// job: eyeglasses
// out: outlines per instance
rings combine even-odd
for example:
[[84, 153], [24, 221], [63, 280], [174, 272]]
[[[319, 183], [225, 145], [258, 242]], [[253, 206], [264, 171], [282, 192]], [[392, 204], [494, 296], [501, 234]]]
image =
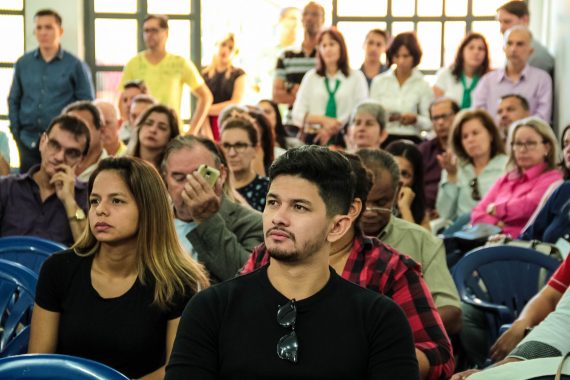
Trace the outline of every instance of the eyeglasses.
[[519, 142], [512, 142], [511, 145], [513, 151], [519, 151], [526, 150], [530, 151], [535, 150], [540, 143], [544, 144], [547, 142], [543, 140], [543, 141], [539, 142], [535, 141]]
[[472, 199], [476, 201], [480, 201], [481, 199], [481, 197], [478, 186], [478, 179], [479, 178], [475, 177], [470, 181], [470, 186], [472, 191], [471, 195]]
[[295, 299], [292, 299], [286, 304], [278, 308], [277, 315], [277, 321], [280, 326], [287, 328], [291, 328], [291, 332], [281, 337], [277, 344], [277, 354], [279, 358], [290, 361], [297, 364], [298, 358], [298, 341], [295, 329], [295, 325], [297, 312], [296, 308]]
[[431, 121], [434, 122], [435, 122], [441, 119], [442, 120], [447, 120], [455, 114], [453, 113], [443, 113], [445, 114], [438, 115], [434, 115], [431, 117]]
[[68, 161], [75, 161], [82, 157], [82, 151], [78, 149], [74, 148], [66, 148], [65, 150], [62, 146], [58, 141], [52, 138], [45, 134], [47, 143], [48, 150], [53, 153], [57, 153], [64, 149], [64, 154], [65, 159]]
[[229, 152], [232, 148], [238, 153], [243, 153], [247, 148], [253, 146], [250, 144], [245, 143], [241, 142], [237, 142], [239, 143], [232, 144], [226, 143], [222, 143], [221, 146], [224, 151]]
[[390, 213], [390, 215], [393, 211], [392, 209], [381, 207], [366, 207], [365, 210], [365, 212], [373, 213], [377, 214], [384, 213]]

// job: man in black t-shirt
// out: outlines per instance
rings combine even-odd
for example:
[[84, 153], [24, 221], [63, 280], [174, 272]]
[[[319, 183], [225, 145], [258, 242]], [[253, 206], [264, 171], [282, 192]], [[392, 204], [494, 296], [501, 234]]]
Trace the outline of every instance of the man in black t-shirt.
[[276, 160], [270, 170], [270, 185], [263, 217], [265, 243], [271, 258], [270, 264], [250, 274], [230, 280], [201, 292], [191, 299], [183, 314], [166, 374], [166, 379], [339, 379], [418, 379], [419, 375], [410, 327], [401, 309], [387, 298], [342, 279], [329, 266], [330, 244], [339, 240], [351, 226], [349, 212], [354, 194], [355, 182], [349, 161], [339, 153], [318, 146], [306, 146], [290, 150]]

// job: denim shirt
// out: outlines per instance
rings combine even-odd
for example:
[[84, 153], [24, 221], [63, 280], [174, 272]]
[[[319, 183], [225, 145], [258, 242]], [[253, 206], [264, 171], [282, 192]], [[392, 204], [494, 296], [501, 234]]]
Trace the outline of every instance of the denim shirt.
[[35, 148], [42, 132], [46, 130], [51, 120], [59, 114], [66, 105], [78, 100], [94, 100], [94, 91], [90, 72], [88, 67], [76, 57], [60, 48], [59, 53], [48, 63], [42, 58], [39, 48], [27, 53], [18, 60], [15, 66], [13, 80], [8, 99], [10, 126], [10, 130], [15, 137], [30, 148]]

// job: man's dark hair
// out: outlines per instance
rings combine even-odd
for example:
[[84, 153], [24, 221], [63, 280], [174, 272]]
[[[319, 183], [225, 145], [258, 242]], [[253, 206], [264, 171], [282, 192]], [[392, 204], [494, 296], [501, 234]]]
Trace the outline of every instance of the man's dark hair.
[[385, 41], [387, 45], [389, 41], [389, 36], [388, 32], [382, 29], [377, 28], [373, 28], [375, 29], [371, 29], [366, 35], [365, 40], [366, 41], [371, 34], [376, 34], [381, 36]]
[[34, 18], [46, 16], [53, 16], [60, 27], [62, 26], [62, 18], [60, 14], [54, 10], [50, 9], [41, 9], [35, 13]]
[[159, 24], [160, 29], [169, 29], [168, 22], [168, 18], [166, 15], [152, 14], [148, 14], [144, 19], [143, 24], [152, 19], [158, 20]]
[[342, 154], [348, 159], [355, 177], [355, 184], [354, 199], [359, 198], [362, 203], [362, 208], [360, 213], [352, 224], [357, 236], [361, 234], [360, 223], [360, 219], [366, 208], [367, 197], [373, 185], [373, 173], [365, 167], [360, 157], [354, 154], [343, 152]]
[[529, 16], [529, 10], [528, 6], [525, 1], [518, 1], [514, 0], [516, 1], [510, 1], [497, 8], [497, 12], [501, 10], [503, 10], [518, 17], [519, 18], [521, 18], [525, 16]]
[[143, 94], [147, 92], [147, 87], [143, 79], [138, 79], [136, 80], [130, 80], [124, 83], [123, 88], [124, 89], [132, 88], [136, 88], [140, 90]]
[[98, 108], [90, 101], [83, 100], [81, 101], [77, 101], [72, 103], [68, 105], [62, 110], [62, 114], [66, 114], [73, 111], [87, 111], [91, 113], [96, 130], [100, 130], [102, 124], [102, 120], [100, 112]]
[[83, 157], [87, 154], [90, 144], [90, 133], [88, 128], [84, 122], [79, 118], [75, 116], [63, 114], [56, 117], [51, 121], [48, 127], [45, 132], [48, 137], [51, 131], [55, 126], [59, 126], [60, 129], [72, 134], [77, 141], [82, 137], [86, 137], [86, 143], [82, 153]]
[[430, 119], [432, 115], [431, 111], [434, 105], [446, 102], [449, 102], [451, 106], [452, 110], [453, 113], [456, 114], [460, 111], [460, 107], [456, 101], [448, 97], [442, 96], [444, 97], [439, 97], [435, 99], [430, 103], [429, 108], [429, 113]]
[[327, 213], [329, 217], [339, 214], [347, 214], [354, 197], [356, 180], [348, 159], [341, 154], [319, 146], [312, 145], [291, 149], [276, 159], [269, 169], [269, 177], [271, 182], [280, 176], [287, 175], [300, 177], [316, 185], [322, 199], [326, 206]]
[[414, 32], [405, 32], [399, 34], [393, 39], [388, 48], [386, 52], [387, 61], [390, 67], [394, 62], [394, 58], [397, 53], [402, 46], [406, 47], [413, 58], [413, 67], [415, 67], [420, 63], [422, 55], [422, 51], [418, 40]]
[[501, 101], [508, 98], [514, 98], [518, 99], [521, 105], [524, 110], [529, 111], [530, 107], [527, 99], [523, 96], [519, 94], [509, 93], [511, 94], [507, 94], [500, 97]]

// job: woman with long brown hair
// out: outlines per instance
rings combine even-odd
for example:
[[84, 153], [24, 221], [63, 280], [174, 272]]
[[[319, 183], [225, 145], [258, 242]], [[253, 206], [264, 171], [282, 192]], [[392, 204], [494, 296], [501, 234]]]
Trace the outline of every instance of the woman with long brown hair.
[[165, 186], [157, 171], [149, 164], [137, 158], [122, 157], [103, 159], [90, 178], [88, 185], [89, 202], [88, 225], [79, 241], [70, 249], [53, 255], [45, 261], [40, 273], [32, 319], [29, 347], [29, 353], [57, 353], [84, 357], [107, 364], [131, 378], [162, 379], [182, 312], [189, 299], [198, 291], [208, 285], [208, 280], [202, 267], [191, 259], [183, 250], [176, 234], [173, 217]]

